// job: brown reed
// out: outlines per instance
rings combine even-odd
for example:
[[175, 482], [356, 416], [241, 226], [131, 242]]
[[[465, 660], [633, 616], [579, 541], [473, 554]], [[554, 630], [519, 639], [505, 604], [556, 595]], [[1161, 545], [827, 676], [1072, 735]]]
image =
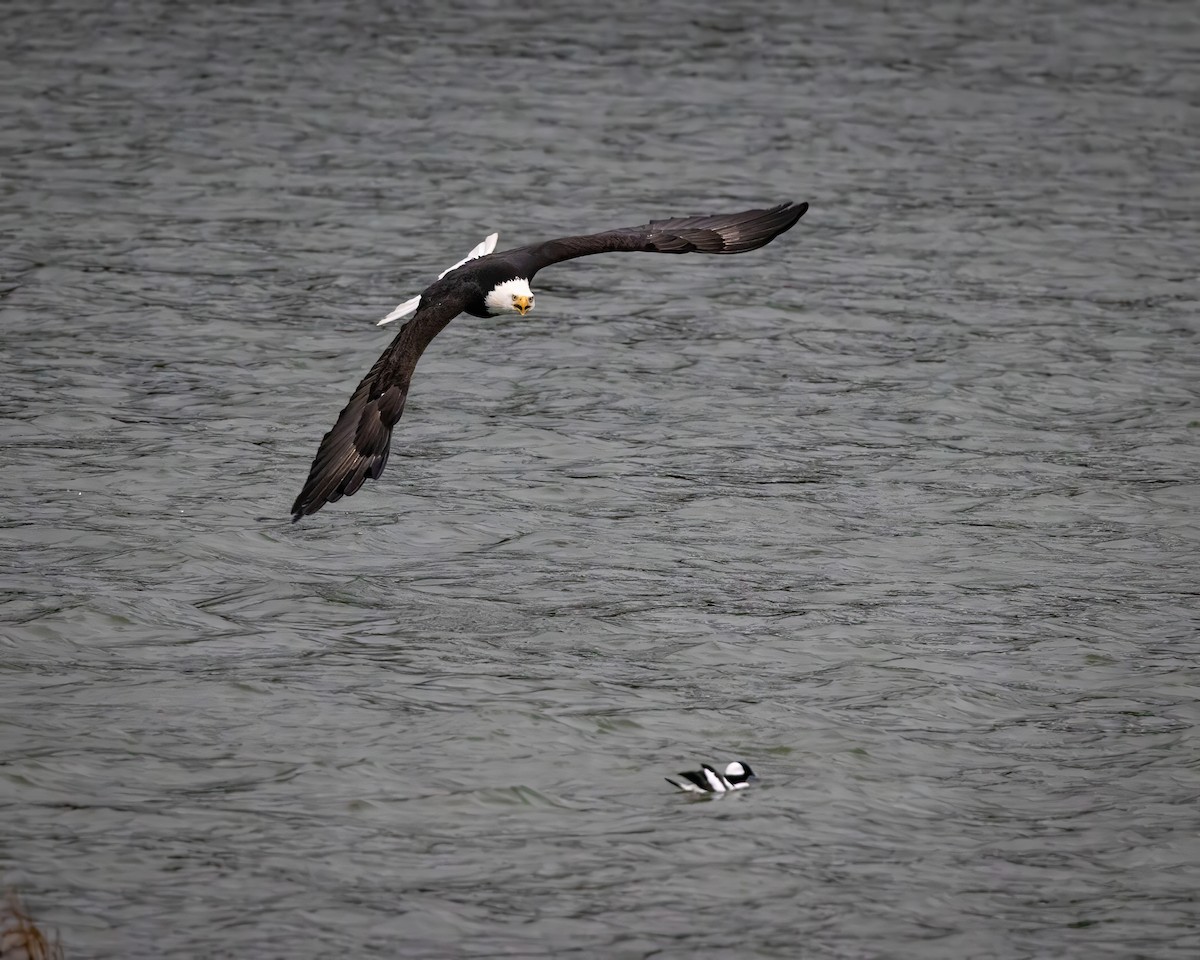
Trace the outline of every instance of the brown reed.
[[38, 927], [25, 909], [15, 890], [9, 890], [5, 901], [0, 902], [0, 960], [63, 960], [64, 953], [57, 934], [52, 941]]

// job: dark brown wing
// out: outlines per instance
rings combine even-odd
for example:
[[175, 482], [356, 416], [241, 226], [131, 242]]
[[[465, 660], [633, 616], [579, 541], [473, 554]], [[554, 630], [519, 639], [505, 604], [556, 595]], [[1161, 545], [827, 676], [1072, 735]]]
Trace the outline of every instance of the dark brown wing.
[[736, 254], [760, 248], [796, 224], [808, 209], [808, 204], [788, 202], [769, 209], [752, 210], [731, 214], [708, 215], [653, 221], [641, 226], [613, 230], [591, 235], [567, 237], [506, 251], [499, 255], [514, 264], [523, 278], [530, 279], [543, 267], [566, 260], [605, 252], [630, 252]]
[[367, 479], [378, 479], [388, 459], [392, 428], [402, 415], [413, 371], [422, 353], [432, 340], [463, 308], [459, 298], [449, 297], [438, 300], [428, 307], [423, 301], [414, 317], [406, 323], [360, 383], [331, 430], [324, 435], [306, 481], [292, 508], [293, 522], [320, 509], [325, 504], [354, 494]]

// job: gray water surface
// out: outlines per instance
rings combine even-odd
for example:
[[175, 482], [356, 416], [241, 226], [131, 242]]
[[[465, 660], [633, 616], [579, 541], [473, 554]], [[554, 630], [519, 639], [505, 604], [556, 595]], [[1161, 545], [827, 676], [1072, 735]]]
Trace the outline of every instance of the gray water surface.
[[[891, 10], [852, 3], [454, 4], [14, 2], [0, 27], [0, 543], [0, 874], [78, 958], [373, 957], [1188, 958], [1200, 955], [1200, 600], [1200, 83], [1200, 14], [1193, 4], [942, 4]], [[735, 258], [602, 256], [544, 271], [529, 318], [451, 323], [423, 357], [384, 478], [294, 527], [286, 516], [322, 434], [392, 334], [372, 324], [495, 229], [503, 246], [667, 216], [769, 205], [789, 198], [813, 204], [799, 226], [763, 250]], [[736, 797], [692, 803], [662, 780], [699, 760], [751, 762], [762, 781]]]

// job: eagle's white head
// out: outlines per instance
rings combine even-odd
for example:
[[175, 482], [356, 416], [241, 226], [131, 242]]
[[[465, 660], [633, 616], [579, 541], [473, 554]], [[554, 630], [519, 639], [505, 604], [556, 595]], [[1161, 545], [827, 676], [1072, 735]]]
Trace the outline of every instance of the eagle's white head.
[[517, 278], [499, 284], [489, 292], [485, 298], [485, 304], [492, 317], [508, 313], [518, 313], [523, 316], [534, 307], [534, 297], [527, 279]]

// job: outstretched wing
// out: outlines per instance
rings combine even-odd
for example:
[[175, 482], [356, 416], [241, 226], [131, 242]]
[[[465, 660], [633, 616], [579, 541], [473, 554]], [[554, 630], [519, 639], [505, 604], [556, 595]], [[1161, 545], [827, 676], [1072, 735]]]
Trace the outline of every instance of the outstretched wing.
[[751, 210], [733, 214], [704, 215], [654, 221], [641, 226], [612, 230], [590, 235], [567, 237], [506, 251], [501, 255], [517, 267], [521, 276], [530, 279], [544, 266], [571, 259], [605, 252], [630, 252], [736, 254], [760, 248], [796, 224], [808, 209], [808, 204], [788, 202], [769, 209]]
[[462, 310], [462, 302], [450, 296], [422, 306], [414, 317], [403, 325], [391, 343], [360, 383], [331, 430], [324, 435], [306, 481], [292, 508], [293, 522], [320, 509], [325, 504], [355, 493], [367, 479], [378, 479], [387, 461], [392, 428], [402, 415], [413, 371], [422, 353], [435, 336]]

